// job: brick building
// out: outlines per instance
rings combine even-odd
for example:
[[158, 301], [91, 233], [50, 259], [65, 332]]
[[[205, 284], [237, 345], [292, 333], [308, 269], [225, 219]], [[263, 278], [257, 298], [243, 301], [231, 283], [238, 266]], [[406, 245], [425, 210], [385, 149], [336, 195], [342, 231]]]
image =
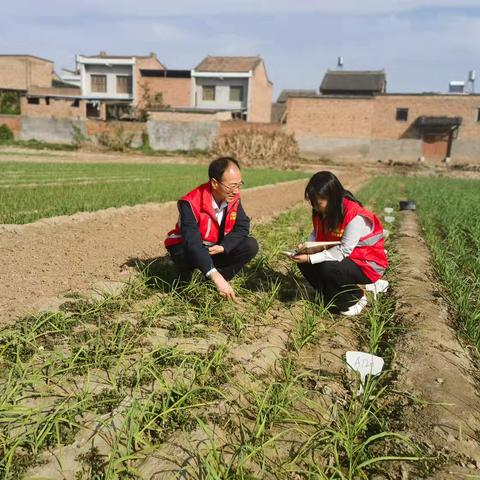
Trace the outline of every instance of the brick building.
[[76, 118], [84, 118], [83, 106], [80, 97], [80, 89], [76, 88], [61, 81], [54, 71], [54, 65], [52, 61], [31, 55], [0, 55], [0, 92], [4, 97], [7, 92], [17, 95], [19, 108], [7, 113], [12, 113], [35, 117], [37, 116], [63, 118], [61, 117]]
[[320, 87], [320, 93], [291, 92], [287, 95], [286, 108], [281, 118], [286, 130], [294, 133], [303, 152], [310, 152], [331, 158], [356, 157], [374, 159], [390, 159], [409, 160], [424, 159], [436, 161], [451, 159], [463, 161], [480, 157], [480, 96], [468, 94], [421, 93], [417, 94], [387, 93], [385, 71], [327, 71]]
[[315, 153], [333, 158], [338, 157], [361, 157], [375, 159], [387, 159], [414, 160], [420, 158], [437, 161], [449, 158], [462, 161], [480, 158], [480, 95], [471, 94], [467, 95], [423, 93], [421, 94], [382, 94], [373, 96], [321, 95], [314, 95], [307, 98], [292, 96], [288, 98], [284, 124], [287, 131], [294, 133], [302, 151]]

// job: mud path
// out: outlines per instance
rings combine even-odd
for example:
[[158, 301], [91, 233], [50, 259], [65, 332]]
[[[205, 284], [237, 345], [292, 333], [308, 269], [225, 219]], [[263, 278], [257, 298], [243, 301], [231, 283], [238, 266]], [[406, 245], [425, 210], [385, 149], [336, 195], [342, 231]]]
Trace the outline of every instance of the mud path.
[[395, 291], [398, 301], [397, 313], [402, 323], [408, 329], [397, 349], [397, 366], [398, 370], [397, 389], [420, 401], [413, 403], [413, 408], [404, 409], [401, 422], [406, 430], [411, 432], [414, 439], [440, 454], [444, 466], [430, 478], [443, 479], [480, 478], [480, 399], [475, 378], [475, 368], [478, 376], [478, 367], [474, 364], [467, 348], [459, 342], [456, 328], [446, 306], [437, 289], [431, 267], [431, 256], [421, 236], [421, 231], [416, 214], [404, 211], [397, 242], [400, 255], [400, 263]]

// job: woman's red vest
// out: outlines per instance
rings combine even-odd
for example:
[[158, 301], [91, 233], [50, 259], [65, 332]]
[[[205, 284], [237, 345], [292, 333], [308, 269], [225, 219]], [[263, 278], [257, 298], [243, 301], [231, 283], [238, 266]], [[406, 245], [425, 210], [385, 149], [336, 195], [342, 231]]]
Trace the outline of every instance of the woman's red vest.
[[[199, 228], [202, 239], [204, 244], [209, 246], [214, 245], [218, 242], [220, 229], [212, 204], [211, 184], [208, 182], [201, 185], [181, 198], [179, 201], [185, 201], [189, 203], [191, 207]], [[224, 215], [226, 214], [224, 232], [224, 236], [232, 231], [236, 221], [240, 197], [239, 193], [227, 206]], [[168, 232], [167, 237], [164, 242], [166, 248], [183, 242], [180, 227], [180, 219], [174, 229]]]
[[344, 217], [338, 226], [334, 231], [329, 231], [327, 226], [318, 214], [313, 213], [313, 227], [316, 241], [337, 241], [341, 240], [346, 227], [351, 220], [358, 215], [360, 215], [368, 219], [373, 226], [373, 231], [367, 235], [360, 238], [359, 242], [349, 256], [350, 260], [357, 264], [365, 275], [373, 282], [377, 281], [383, 274], [388, 266], [388, 262], [384, 247], [383, 228], [378, 218], [371, 212], [365, 209], [357, 203], [344, 197], [343, 203], [344, 213]]

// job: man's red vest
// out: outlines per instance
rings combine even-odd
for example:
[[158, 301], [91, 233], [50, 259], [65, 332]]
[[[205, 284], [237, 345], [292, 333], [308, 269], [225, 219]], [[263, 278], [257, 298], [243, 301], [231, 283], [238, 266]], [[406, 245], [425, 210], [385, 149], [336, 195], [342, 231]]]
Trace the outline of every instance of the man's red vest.
[[338, 226], [334, 231], [329, 231], [326, 223], [324, 228], [324, 223], [318, 214], [313, 213], [313, 225], [316, 241], [337, 241], [341, 240], [346, 227], [351, 220], [358, 215], [360, 215], [368, 219], [373, 226], [373, 231], [367, 235], [360, 238], [359, 242], [349, 256], [350, 260], [357, 264], [365, 275], [373, 282], [377, 281], [383, 274], [388, 266], [388, 262], [384, 247], [383, 228], [378, 218], [371, 212], [365, 209], [357, 203], [344, 197], [343, 203], [344, 213], [344, 217]]
[[[203, 242], [207, 246], [215, 245], [218, 241], [219, 237], [220, 229], [212, 204], [212, 195], [210, 182], [201, 185], [182, 197], [179, 201], [185, 201], [189, 203], [196, 219]], [[240, 198], [240, 194], [237, 194], [232, 201], [228, 203], [224, 215], [226, 214], [224, 230], [224, 236], [232, 231], [236, 222], [237, 214]], [[179, 220], [174, 229], [168, 232], [167, 237], [164, 242], [166, 248], [183, 242]]]

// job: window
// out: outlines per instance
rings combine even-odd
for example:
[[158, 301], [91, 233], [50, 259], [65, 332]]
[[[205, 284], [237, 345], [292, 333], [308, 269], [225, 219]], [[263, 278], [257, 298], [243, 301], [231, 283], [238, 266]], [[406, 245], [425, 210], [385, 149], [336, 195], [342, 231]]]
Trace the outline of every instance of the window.
[[231, 116], [233, 120], [236, 120], [247, 121], [247, 116], [246, 112], [232, 112]]
[[408, 108], [397, 108], [396, 113], [396, 120], [399, 121], [405, 121], [405, 123], [408, 119]]
[[215, 86], [211, 85], [209, 86], [203, 86], [202, 89], [202, 99], [205, 101], [214, 101], [215, 99]]
[[230, 101], [237, 102], [242, 102], [243, 100], [243, 87], [241, 86], [230, 86]]
[[78, 99], [74, 99], [71, 105], [72, 107], [76, 107], [76, 108], [80, 106], [80, 100]]
[[100, 107], [98, 103], [88, 102], [86, 105], [86, 113], [87, 117], [92, 118], [99, 118], [100, 116]]
[[130, 76], [117, 76], [116, 79], [116, 92], [120, 94], [131, 94], [132, 92], [132, 77]]
[[46, 105], [50, 105], [50, 99], [49, 97], [45, 97], [45, 103]]
[[94, 92], [100, 93], [105, 92], [107, 91], [106, 86], [106, 75], [91, 75], [91, 91]]
[[477, 122], [480, 122], [480, 108], [478, 108], [477, 111]]
[[30, 104], [35, 105], [39, 105], [40, 102], [38, 97], [28, 97], [27, 101], [29, 105]]

